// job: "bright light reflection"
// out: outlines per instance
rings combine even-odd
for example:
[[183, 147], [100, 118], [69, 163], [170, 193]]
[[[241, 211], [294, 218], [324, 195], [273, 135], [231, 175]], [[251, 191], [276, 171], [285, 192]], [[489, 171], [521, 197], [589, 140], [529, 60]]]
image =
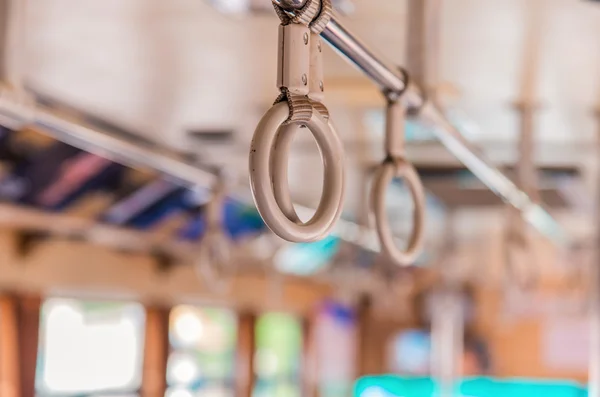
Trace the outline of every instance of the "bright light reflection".
[[114, 313], [107, 313], [106, 318], [101, 318], [97, 321], [90, 321], [77, 303], [66, 301], [49, 301], [46, 320], [42, 330], [45, 334], [43, 347], [42, 376], [43, 388], [54, 393], [68, 393], [107, 390], [130, 390], [137, 387], [140, 379], [140, 358], [141, 342], [139, 338], [140, 324], [118, 312]]
[[256, 353], [256, 360], [257, 372], [260, 377], [266, 378], [270, 378], [276, 375], [278, 371], [279, 367], [279, 361], [277, 356], [272, 350], [268, 349], [259, 349]]
[[190, 391], [186, 389], [171, 389], [167, 392], [166, 397], [194, 397], [191, 391]]
[[179, 313], [176, 314], [174, 325], [174, 331], [177, 338], [184, 346], [194, 346], [202, 339], [205, 327], [201, 319], [196, 313], [186, 309], [182, 309]]
[[209, 0], [216, 8], [225, 13], [244, 13], [248, 11], [250, 7], [250, 0]]
[[174, 354], [171, 359], [171, 364], [169, 367], [170, 373], [170, 377], [173, 383], [178, 384], [189, 384], [199, 377], [199, 369], [196, 360], [191, 356], [187, 354]]
[[389, 395], [383, 388], [376, 386], [372, 386], [367, 388], [361, 393], [361, 397], [388, 397]]

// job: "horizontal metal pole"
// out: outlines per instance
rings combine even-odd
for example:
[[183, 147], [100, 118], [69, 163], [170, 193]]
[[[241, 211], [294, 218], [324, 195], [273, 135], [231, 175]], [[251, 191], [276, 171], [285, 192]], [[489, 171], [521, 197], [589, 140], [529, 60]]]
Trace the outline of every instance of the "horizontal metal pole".
[[58, 114], [54, 110], [39, 106], [34, 113], [34, 121], [31, 127], [38, 128], [42, 132], [70, 145], [127, 166], [148, 168], [177, 179], [180, 183], [189, 187], [210, 187], [217, 182], [216, 175], [194, 164], [188, 159], [175, 153], [144, 145], [138, 142], [114, 135], [107, 131], [103, 131], [74, 122]]
[[331, 46], [348, 59], [384, 91], [388, 92], [397, 93], [404, 91], [407, 85], [400, 73], [398, 68], [394, 68], [377, 57], [362, 43], [354, 37], [336, 21], [333, 17], [321, 35]]
[[565, 247], [571, 244], [570, 239], [561, 226], [543, 207], [532, 200], [526, 193], [521, 190], [505, 175], [497, 168], [492, 165], [462, 134], [457, 128], [453, 126], [436, 106], [429, 102], [422, 109], [418, 118], [425, 124], [429, 126], [445, 147], [458, 159], [479, 179], [491, 190], [504, 201], [521, 211], [523, 218], [543, 235], [553, 241], [556, 245]]
[[[333, 18], [322, 35], [329, 43], [367, 75], [388, 95], [396, 95], [404, 92], [403, 98], [409, 106], [420, 107], [419, 119], [429, 125], [444, 145], [484, 183], [493, 191], [510, 204], [523, 211], [525, 219], [541, 232], [557, 243], [564, 245], [567, 241], [567, 237], [558, 224], [550, 215], [520, 190], [504, 175], [481, 156], [453, 125], [446, 118], [438, 108], [429, 103], [422, 106], [424, 99], [420, 89], [414, 84], [406, 82], [400, 71], [378, 58], [344, 28]], [[212, 186], [216, 180], [215, 175], [184, 158], [175, 154], [154, 148], [141, 146], [139, 142], [134, 142], [70, 120], [42, 107], [38, 107], [33, 113], [34, 125], [55, 138], [80, 148], [129, 166], [149, 168], [171, 176], [188, 185]], [[354, 231], [364, 230], [361, 226], [350, 222], [339, 221], [333, 233], [343, 235], [345, 239], [371, 250], [378, 250], [375, 244], [363, 242]], [[8, 112], [13, 114], [17, 120], [27, 120], [31, 117], [27, 109], [13, 108], [9, 102]], [[246, 183], [241, 183], [235, 191], [236, 198], [251, 204]], [[286, 2], [297, 8], [304, 4], [304, 0], [290, 0]], [[370, 235], [369, 229], [367, 241], [376, 241]], [[310, 212], [308, 208], [297, 208], [301, 211]], [[0, 117], [2, 112], [4, 104], [0, 104]]]
[[552, 216], [520, 189], [506, 176], [486, 159], [462, 134], [447, 118], [441, 110], [431, 102], [426, 102], [421, 89], [414, 83], [405, 81], [405, 76], [398, 70], [376, 56], [370, 51], [333, 17], [322, 34], [323, 38], [334, 48], [379, 86], [386, 95], [394, 95], [403, 94], [403, 99], [409, 107], [419, 108], [418, 118], [423, 124], [428, 125], [445, 147], [475, 175], [487, 186], [507, 203], [522, 211], [524, 218], [542, 234], [546, 236], [558, 245], [562, 246], [570, 244], [568, 237], [562, 228]]
[[[85, 125], [66, 116], [51, 108], [38, 104], [33, 110], [14, 106], [8, 101], [0, 101], [0, 124], [12, 128], [16, 125], [28, 125], [49, 136], [78, 148], [130, 167], [150, 169], [171, 177], [184, 186], [191, 188], [200, 186], [210, 188], [217, 182], [217, 176], [213, 171], [205, 169], [184, 156], [168, 149], [154, 147], [109, 131]], [[340, 218], [332, 231], [333, 235], [370, 251], [379, 252], [380, 248], [374, 230]], [[246, 178], [233, 182], [229, 195], [240, 202], [253, 205]], [[303, 217], [310, 217], [315, 210], [295, 203], [296, 211]]]

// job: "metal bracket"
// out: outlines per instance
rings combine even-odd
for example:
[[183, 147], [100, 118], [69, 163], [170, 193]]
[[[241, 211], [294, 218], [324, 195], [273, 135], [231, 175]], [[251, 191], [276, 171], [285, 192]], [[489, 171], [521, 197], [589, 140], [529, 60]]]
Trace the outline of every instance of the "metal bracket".
[[290, 24], [288, 25], [280, 25], [279, 30], [279, 47], [277, 82], [278, 89], [286, 89], [290, 93], [296, 95], [308, 95], [309, 91], [308, 79], [310, 72], [310, 42], [311, 36], [309, 27], [298, 24]]
[[322, 39], [319, 34], [311, 33], [309, 40], [310, 42], [309, 81], [309, 91], [308, 95], [310, 99], [316, 102], [322, 103], [325, 98], [324, 89], [323, 56], [322, 57], [323, 47]]

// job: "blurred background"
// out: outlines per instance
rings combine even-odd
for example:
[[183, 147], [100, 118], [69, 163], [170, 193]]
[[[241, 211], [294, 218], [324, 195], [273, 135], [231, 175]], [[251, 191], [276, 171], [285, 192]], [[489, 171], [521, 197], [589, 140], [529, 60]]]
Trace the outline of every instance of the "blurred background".
[[[186, 184], [172, 175], [117, 159], [81, 139], [58, 139], [52, 126], [0, 123], [0, 322], [0, 397], [274, 397], [587, 396], [600, 397], [600, 279], [596, 267], [600, 130], [600, 1], [582, 0], [333, 0], [334, 10], [345, 27], [392, 64], [406, 66], [411, 40], [412, 2], [433, 4], [435, 40], [428, 91], [444, 109], [445, 115], [482, 156], [526, 190], [558, 223], [521, 224], [503, 201], [445, 148], [430, 126], [411, 118], [405, 123], [406, 156], [415, 166], [426, 189], [426, 244], [416, 264], [401, 268], [382, 255], [373, 235], [367, 201], [373, 173], [384, 157], [385, 99], [377, 87], [329, 47], [325, 51], [326, 102], [345, 148], [346, 195], [341, 222], [332, 235], [316, 243], [289, 244], [268, 231], [252, 201], [248, 181], [248, 152], [255, 126], [276, 97], [277, 29], [279, 22], [270, 0], [31, 0], [20, 22], [24, 37], [19, 48], [24, 87], [40, 107], [153, 155], [233, 182], [219, 206], [228, 259], [220, 271], [207, 273], [200, 250], [207, 249], [207, 208], [213, 197], [211, 183]], [[296, 134], [288, 165], [289, 184], [294, 202], [315, 209], [321, 195], [323, 174], [319, 151], [310, 134]], [[398, 179], [387, 189], [388, 218], [398, 240], [406, 240], [413, 226], [413, 205], [407, 187]], [[520, 144], [525, 133], [533, 139], [531, 186], [518, 179], [525, 155]], [[0, 0], [0, 28], [10, 24], [10, 0]], [[559, 244], [544, 237], [556, 234], [556, 224], [568, 239]], [[5, 63], [16, 47], [4, 43], [0, 60]]]

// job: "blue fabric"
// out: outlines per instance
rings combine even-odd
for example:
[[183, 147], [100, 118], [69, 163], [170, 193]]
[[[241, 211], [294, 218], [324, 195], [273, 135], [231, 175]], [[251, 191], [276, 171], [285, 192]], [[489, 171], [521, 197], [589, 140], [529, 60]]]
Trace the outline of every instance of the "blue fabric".
[[141, 229], [147, 229], [151, 228], [159, 223], [167, 217], [173, 214], [178, 213], [185, 209], [185, 194], [186, 189], [180, 188], [155, 204], [150, 208], [132, 219], [128, 224], [130, 226]]
[[[255, 234], [265, 230], [266, 227], [263, 222], [258, 213], [254, 208], [240, 204], [227, 198], [224, 205], [224, 226], [229, 235], [235, 240], [250, 234]], [[188, 240], [195, 241], [199, 240], [204, 233], [206, 226], [204, 214], [197, 214], [181, 232], [181, 237]]]

